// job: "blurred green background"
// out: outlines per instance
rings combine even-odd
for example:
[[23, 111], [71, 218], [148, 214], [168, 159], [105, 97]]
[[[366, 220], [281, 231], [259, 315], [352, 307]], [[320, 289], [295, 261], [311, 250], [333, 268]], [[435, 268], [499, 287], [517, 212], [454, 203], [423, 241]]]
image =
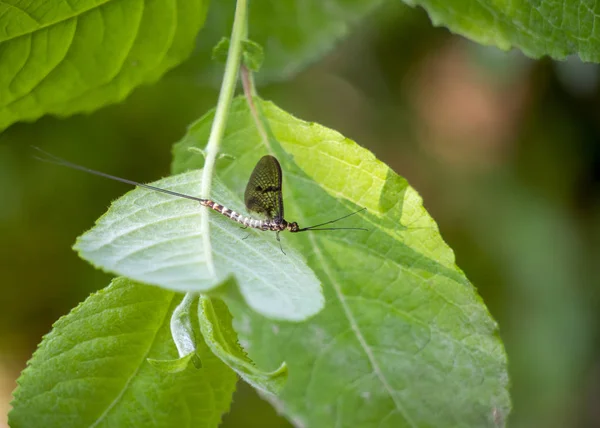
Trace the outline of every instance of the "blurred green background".
[[[559, 63], [546, 59], [533, 62], [517, 52], [507, 53], [477, 45], [431, 25], [425, 13], [396, 2], [379, 9], [355, 27], [351, 35], [326, 56], [287, 82], [271, 83], [260, 88], [261, 95], [300, 118], [329, 126], [368, 148], [410, 182], [422, 194], [426, 207], [438, 223], [444, 238], [455, 251], [458, 264], [476, 286], [496, 320], [508, 352], [514, 408], [508, 426], [527, 427], [600, 427], [600, 345], [598, 334], [600, 255], [600, 100], [598, 67], [573, 59]], [[93, 292], [109, 284], [110, 277], [80, 260], [70, 248], [77, 236], [90, 227], [114, 199], [129, 189], [125, 185], [36, 161], [29, 146], [34, 144], [71, 161], [145, 183], [169, 174], [171, 144], [183, 135], [188, 125], [216, 104], [217, 92], [214, 82], [199, 78], [184, 64], [154, 85], [137, 89], [124, 103], [63, 120], [46, 117], [34, 123], [15, 124], [0, 135], [0, 262], [2, 286], [0, 305], [0, 427], [4, 427], [15, 380], [50, 325]], [[230, 414], [224, 416], [224, 427], [286, 427], [290, 425], [247, 386], [239, 384]]]

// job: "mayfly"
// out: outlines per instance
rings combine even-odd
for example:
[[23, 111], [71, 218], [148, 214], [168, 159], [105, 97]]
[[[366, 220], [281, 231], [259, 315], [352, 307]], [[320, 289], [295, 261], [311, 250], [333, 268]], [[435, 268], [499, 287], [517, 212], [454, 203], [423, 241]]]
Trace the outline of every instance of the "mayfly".
[[75, 169], [135, 186], [195, 201], [247, 227], [255, 228], [264, 231], [275, 231], [279, 242], [279, 232], [287, 230], [293, 233], [309, 231], [338, 230], [360, 230], [367, 231], [368, 229], [356, 227], [322, 227], [346, 218], [365, 210], [364, 208], [333, 220], [304, 228], [300, 228], [297, 222], [289, 222], [284, 219], [284, 210], [282, 192], [282, 170], [279, 162], [274, 156], [266, 155], [260, 159], [252, 172], [245, 191], [244, 197], [246, 208], [250, 211], [264, 216], [266, 219], [257, 219], [240, 214], [212, 200], [200, 198], [115, 176], [79, 165], [68, 161], [44, 151], [37, 147], [32, 147], [43, 154], [45, 158], [35, 157], [39, 160], [56, 164]]

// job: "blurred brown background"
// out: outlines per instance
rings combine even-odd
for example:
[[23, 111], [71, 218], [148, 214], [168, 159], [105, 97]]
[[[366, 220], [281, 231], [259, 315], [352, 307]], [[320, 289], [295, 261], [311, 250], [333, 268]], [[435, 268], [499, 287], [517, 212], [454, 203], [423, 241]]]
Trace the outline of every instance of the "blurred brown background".
[[[301, 118], [333, 128], [366, 147], [402, 175], [421, 193], [428, 208], [457, 257], [457, 262], [478, 289], [499, 325], [509, 357], [514, 409], [508, 425], [519, 427], [600, 427], [600, 346], [598, 335], [600, 228], [600, 99], [598, 67], [573, 59], [563, 62], [529, 60], [516, 51], [507, 53], [474, 44], [443, 29], [433, 29], [423, 10], [406, 8], [398, 2], [373, 13], [328, 55], [289, 81], [260, 87], [261, 95]], [[155, 85], [136, 90], [124, 103], [63, 120], [47, 117], [31, 124], [16, 124], [0, 135], [0, 269], [2, 283], [0, 306], [0, 427], [4, 426], [15, 380], [51, 324], [94, 291], [108, 285], [110, 278], [79, 259], [70, 248], [76, 238], [103, 213], [111, 201], [129, 189], [123, 185], [33, 160], [30, 145], [36, 145], [69, 160], [142, 182], [168, 175], [171, 145], [184, 134], [186, 126], [216, 104], [216, 88], [176, 68]], [[230, 414], [224, 417], [226, 427], [285, 427], [290, 426], [246, 386], [240, 385]]]

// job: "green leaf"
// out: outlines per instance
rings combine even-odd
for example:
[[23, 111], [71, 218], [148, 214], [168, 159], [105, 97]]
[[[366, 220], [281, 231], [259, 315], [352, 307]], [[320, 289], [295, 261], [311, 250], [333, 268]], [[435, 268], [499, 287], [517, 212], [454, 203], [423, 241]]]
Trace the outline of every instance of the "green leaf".
[[[206, 208], [210, 221], [210, 254], [214, 262], [214, 268], [209, 264], [200, 229], [200, 213], [202, 208], [197, 202], [139, 188], [128, 193], [113, 203], [108, 212], [96, 222], [96, 226], [78, 239], [75, 248], [83, 258], [106, 270], [142, 282], [178, 291], [203, 292], [214, 290], [233, 274], [236, 279], [242, 295], [252, 308], [263, 315], [279, 319], [302, 320], [317, 313], [323, 306], [323, 297], [319, 281], [298, 252], [292, 248], [286, 248], [287, 256], [283, 254], [272, 232], [267, 233], [253, 229], [241, 230], [239, 224], [226, 217]], [[201, 171], [197, 170], [163, 179], [151, 185], [190, 195], [200, 194]], [[243, 187], [234, 193], [217, 179], [213, 181], [212, 195], [215, 200], [238, 212], [244, 212], [240, 197], [243, 193]], [[237, 171], [239, 175], [248, 178], [251, 168]], [[203, 157], [200, 152], [193, 155]], [[249, 239], [242, 239], [249, 234]]]
[[200, 359], [196, 353], [197, 348], [196, 345], [201, 339], [200, 335], [195, 332], [194, 325], [197, 325], [197, 317], [192, 316], [197, 309], [196, 296], [189, 292], [174, 310], [171, 316], [170, 325], [172, 338], [177, 349], [180, 358], [172, 360], [163, 360], [147, 359], [153, 366], [168, 373], [175, 373], [184, 370], [188, 365], [190, 361], [199, 369], [202, 365]]
[[261, 45], [253, 41], [249, 40], [242, 40], [243, 53], [243, 57], [244, 63], [248, 69], [255, 72], [259, 71], [264, 61], [264, 51]]
[[[270, 103], [255, 99], [276, 138], [268, 148], [261, 142], [244, 99], [239, 98], [234, 101], [221, 150], [237, 157], [233, 164], [217, 164], [218, 177], [230, 188], [241, 188], [247, 176], [238, 172], [249, 169], [263, 153], [275, 153], [283, 166], [286, 219], [310, 225], [338, 217], [359, 207], [367, 207], [367, 212], [358, 215], [350, 225], [368, 227], [369, 232], [346, 230], [295, 234], [282, 237], [286, 249], [294, 248], [303, 254], [323, 285], [327, 305], [318, 315], [300, 324], [281, 323], [260, 317], [233, 299], [227, 299], [240, 340], [252, 360], [264, 370], [274, 370], [284, 360], [289, 369], [289, 378], [280, 397], [268, 398], [298, 426], [408, 427], [435, 426], [502, 426], [510, 410], [506, 356], [495, 323], [474, 288], [456, 265], [453, 252], [443, 241], [436, 225], [424, 209], [420, 195], [400, 177], [366, 150], [332, 130], [296, 119]], [[203, 157], [190, 148], [207, 140], [212, 117], [208, 115], [191, 127], [188, 136], [175, 147], [174, 173], [203, 165]]]
[[194, 331], [194, 323], [192, 316], [194, 310], [196, 310], [194, 303], [195, 299], [195, 295], [188, 293], [173, 312], [170, 322], [170, 327], [172, 336], [180, 357], [184, 357], [196, 351], [196, 344], [198, 340]]
[[220, 41], [215, 45], [212, 51], [212, 59], [222, 64], [226, 63], [228, 53], [230, 44], [230, 39], [227, 37], [222, 37]]
[[447, 27], [453, 32], [464, 36], [485, 45], [494, 45], [505, 50], [516, 47], [531, 57], [538, 58], [544, 55], [548, 55], [556, 59], [565, 59], [568, 55], [577, 54], [583, 61], [600, 62], [600, 28], [595, 24], [598, 13], [597, 5], [574, 0], [554, 1], [524, 1], [518, 2], [496, 1], [492, 2], [480, 1], [445, 0], [404, 0], [406, 4], [422, 6], [428, 13], [434, 25]]
[[237, 335], [232, 326], [232, 317], [226, 305], [220, 300], [201, 295], [198, 307], [198, 316], [203, 336], [209, 348], [231, 368], [237, 372], [246, 382], [263, 392], [278, 394], [286, 383], [288, 373], [286, 364], [282, 363], [274, 372], [266, 372], [258, 369], [248, 357], [237, 341]]
[[[242, 40], [242, 56], [244, 64], [247, 68], [255, 72], [259, 71], [264, 60], [264, 52], [262, 46], [250, 40]], [[228, 52], [230, 44], [230, 39], [223, 37], [212, 50], [212, 59], [220, 63], [226, 63]]]
[[151, 426], [155, 427], [192, 426], [217, 427], [223, 413], [228, 410], [236, 380], [235, 374], [210, 352], [206, 345], [200, 342], [198, 349], [204, 368], [199, 370], [192, 366], [176, 374], [166, 374], [150, 365], [146, 359], [172, 359], [178, 355], [172, 341], [169, 326], [170, 315], [180, 299], [175, 293], [158, 288], [134, 283], [128, 279], [118, 278], [110, 286], [91, 296], [69, 314], [56, 322], [53, 329], [44, 339], [18, 381], [19, 386], [14, 394], [13, 409], [9, 415], [11, 427], [124, 426]]
[[[319, 0], [265, 0], [258, 2], [251, 2], [249, 10], [248, 37], [264, 48], [265, 61], [257, 78], [263, 80], [283, 80], [299, 72], [309, 64], [317, 60], [333, 48], [335, 44], [349, 33], [352, 27], [369, 12], [383, 2], [379, 0], [330, 0], [326, 2]], [[211, 5], [205, 27], [199, 35], [196, 49], [191, 60], [184, 65], [184, 72], [191, 73], [196, 76], [203, 71], [208, 74], [207, 70], [215, 71], [208, 61], [213, 48], [223, 35], [229, 34], [235, 5], [234, 1], [218, 1]]]
[[123, 100], [137, 85], [153, 82], [188, 56], [194, 45], [194, 38], [204, 22], [209, 1], [203, 0], [176, 1], [168, 0], [119, 0], [105, 1], [85, 0], [74, 2], [51, 0], [40, 2], [20, 2], [13, 0], [0, 4], [0, 117], [0, 131], [15, 121], [34, 120], [45, 114], [65, 116], [80, 112], [90, 112], [104, 105]]
[[[147, 359], [148, 363], [157, 369], [165, 373], [171, 374], [178, 373], [185, 370], [196, 354], [194, 352], [190, 352], [190, 353], [180, 358], [164, 360], [161, 360], [149, 358]], [[201, 366], [196, 367], [200, 368]]]

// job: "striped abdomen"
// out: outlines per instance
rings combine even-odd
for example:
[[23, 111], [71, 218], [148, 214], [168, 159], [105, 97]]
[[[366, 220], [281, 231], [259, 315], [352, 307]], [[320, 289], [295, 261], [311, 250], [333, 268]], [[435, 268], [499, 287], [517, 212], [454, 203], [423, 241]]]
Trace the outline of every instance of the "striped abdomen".
[[259, 229], [264, 230], [270, 230], [270, 226], [268, 221], [256, 219], [250, 217], [244, 216], [221, 205], [211, 200], [203, 199], [200, 202], [201, 204], [210, 208], [220, 213], [245, 226]]

